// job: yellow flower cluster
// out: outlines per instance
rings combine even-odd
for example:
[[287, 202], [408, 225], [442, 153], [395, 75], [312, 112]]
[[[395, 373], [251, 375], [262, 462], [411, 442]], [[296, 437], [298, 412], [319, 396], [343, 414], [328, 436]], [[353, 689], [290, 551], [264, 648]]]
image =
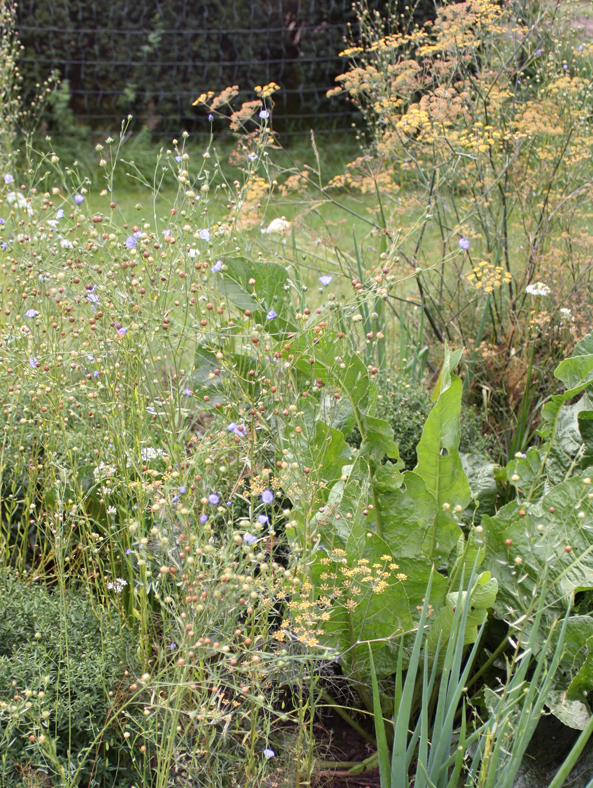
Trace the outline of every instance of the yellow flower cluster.
[[282, 88], [274, 82], [272, 82], [262, 87], [258, 85], [254, 89], [257, 95], [264, 99], [270, 96]]
[[482, 261], [472, 268], [472, 273], [468, 274], [466, 278], [476, 289], [481, 289], [488, 293], [492, 292], [499, 287], [510, 282], [512, 278], [510, 273], [504, 270], [502, 266], [497, 266], [490, 262], [486, 261]]
[[197, 105], [205, 103], [215, 95], [214, 91], [209, 91], [206, 93], [202, 93], [192, 104], [192, 106], [197, 106]]
[[355, 47], [350, 47], [346, 49], [339, 53], [339, 57], [349, 57], [360, 53], [364, 51], [364, 48], [359, 46], [353, 46]]

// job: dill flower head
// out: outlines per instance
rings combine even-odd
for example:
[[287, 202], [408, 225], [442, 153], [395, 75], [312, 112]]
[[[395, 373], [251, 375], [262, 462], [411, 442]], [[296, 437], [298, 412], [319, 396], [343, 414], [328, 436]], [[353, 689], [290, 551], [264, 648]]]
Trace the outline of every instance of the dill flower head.
[[481, 289], [490, 294], [495, 289], [511, 281], [511, 274], [503, 270], [502, 266], [496, 266], [492, 263], [487, 261], [482, 261], [474, 266], [471, 273], [467, 275], [467, 280], [471, 282], [476, 289]]
[[526, 286], [526, 293], [533, 296], [548, 296], [551, 291], [548, 286], [541, 282], [537, 282]]

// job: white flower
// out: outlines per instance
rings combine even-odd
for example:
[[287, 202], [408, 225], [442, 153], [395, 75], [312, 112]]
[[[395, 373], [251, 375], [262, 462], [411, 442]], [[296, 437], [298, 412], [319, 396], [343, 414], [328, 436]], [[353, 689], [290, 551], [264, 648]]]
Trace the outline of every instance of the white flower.
[[548, 296], [551, 291], [548, 286], [541, 282], [537, 282], [526, 287], [526, 293], [535, 296]]
[[199, 250], [198, 250], [194, 248], [190, 248], [188, 253], [189, 257], [193, 259], [194, 258], [199, 254]]
[[128, 584], [126, 580], [122, 578], [117, 578], [113, 581], [109, 581], [107, 584], [107, 589], [113, 590], [117, 593], [121, 593], [121, 592]]
[[97, 481], [101, 479], [108, 478], [116, 474], [116, 467], [112, 465], [109, 465], [103, 462], [101, 462], [98, 466], [94, 468], [93, 473], [94, 476]]
[[12, 191], [7, 194], [6, 198], [8, 203], [12, 205], [16, 203], [16, 207], [27, 211], [30, 216], [33, 212], [33, 211], [26, 198], [21, 192]]
[[572, 311], [568, 308], [563, 307], [559, 310], [563, 318], [570, 321], [574, 319], [573, 318]]
[[144, 462], [164, 456], [164, 451], [161, 449], [156, 449], [152, 447], [146, 447], [141, 449], [141, 458]]
[[282, 233], [287, 230], [291, 228], [291, 223], [283, 217], [277, 218], [271, 221], [267, 228], [261, 230], [262, 234]]
[[62, 238], [60, 241], [60, 246], [63, 248], [73, 248], [73, 243], [68, 239]]

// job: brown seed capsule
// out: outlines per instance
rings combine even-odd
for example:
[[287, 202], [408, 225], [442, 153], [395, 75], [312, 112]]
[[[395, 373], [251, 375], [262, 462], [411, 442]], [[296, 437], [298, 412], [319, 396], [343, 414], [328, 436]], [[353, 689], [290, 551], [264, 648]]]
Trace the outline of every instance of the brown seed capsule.
[[510, 547], [511, 546], [513, 542], [512, 539], [509, 538], [505, 540], [505, 545]]

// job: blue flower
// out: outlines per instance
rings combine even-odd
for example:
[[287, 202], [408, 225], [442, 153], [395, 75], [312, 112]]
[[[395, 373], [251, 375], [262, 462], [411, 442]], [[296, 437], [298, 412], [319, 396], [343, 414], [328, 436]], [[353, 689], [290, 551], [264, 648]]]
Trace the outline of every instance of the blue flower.
[[172, 650], [178, 649], [177, 648], [177, 644], [173, 642], [169, 644], [169, 648]]
[[199, 517], [199, 521], [201, 524], [205, 524], [208, 520], [208, 516], [204, 514], [203, 514]]
[[99, 373], [96, 369], [93, 374], [93, 377], [99, 377]]
[[136, 238], [133, 237], [135, 236], [128, 236], [125, 242], [125, 246], [129, 249], [132, 249], [136, 247], [137, 242]]
[[64, 210], [63, 209], [59, 209], [56, 214], [55, 217], [55, 218], [59, 220], [59, 219], [63, 218], [64, 214]]
[[133, 233], [133, 237], [137, 239], [139, 239], [142, 237], [142, 233], [141, 231], [137, 231]]
[[89, 291], [87, 294], [87, 299], [90, 303], [95, 304], [99, 303], [99, 296], [94, 293], [93, 291]]
[[273, 492], [270, 490], [264, 490], [264, 491], [261, 496], [261, 501], [262, 499], [263, 503], [268, 504], [272, 503], [274, 496]]
[[215, 493], [211, 493], [208, 499], [211, 505], [216, 505], [219, 503], [220, 499], [219, 495]]
[[84, 200], [84, 196], [80, 194], [75, 194], [74, 196], [74, 200], [77, 205], [78, 205], [82, 204]]
[[210, 239], [210, 233], [209, 229], [205, 228], [200, 230], [199, 231], [199, 236], [201, 240], [205, 241], [209, 241]]
[[230, 432], [232, 432], [236, 435], [243, 437], [246, 435], [246, 427], [243, 425], [237, 425], [235, 422], [231, 422], [226, 429]]
[[182, 161], [182, 157], [183, 156], [179, 155], [175, 157], [175, 161], [178, 162], [178, 163]]
[[37, 313], [35, 309], [30, 309], [25, 312], [25, 316], [29, 318], [33, 318], [35, 317]]
[[126, 551], [126, 555], [128, 555], [132, 554], [133, 551], [132, 550], [128, 548]]
[[276, 318], [277, 317], [277, 313], [273, 309], [269, 311], [266, 316], [267, 320], [271, 320]]
[[246, 544], [250, 545], [254, 544], [257, 540], [256, 536], [249, 533], [247, 533], [243, 535], [243, 539]]
[[539, 48], [537, 49], [536, 50], [536, 55], [540, 55], [542, 52], [543, 51]]
[[4, 177], [4, 182], [7, 184], [9, 184], [13, 182], [14, 180], [13, 176], [10, 174], [6, 173], [3, 177]]
[[274, 750], [270, 748], [264, 748], [263, 753], [264, 757], [268, 759], [274, 758], [276, 754]]
[[191, 397], [193, 393], [191, 389], [187, 388], [184, 388], [182, 393], [183, 393], [184, 396]]
[[248, 158], [250, 161], [254, 161], [258, 158], [257, 154], [256, 154], [252, 152], [248, 154]]
[[319, 277], [319, 282], [324, 286], [328, 286], [331, 282], [333, 278], [332, 275], [323, 275]]
[[212, 266], [211, 270], [214, 272], [220, 272], [222, 267], [222, 260], [217, 260], [215, 264]]
[[8, 243], [7, 242], [3, 242], [1, 245], [2, 250], [3, 249], [6, 249], [8, 247]]
[[127, 328], [123, 327], [122, 327], [117, 330], [117, 334], [121, 336], [125, 335], [127, 332]]
[[179, 487], [179, 494], [182, 495], [186, 494], [187, 491], [185, 485], [184, 487], [183, 485]]
[[6, 221], [2, 218], [0, 218], [0, 225], [4, 224], [5, 222]]
[[262, 119], [268, 119], [270, 115], [269, 111], [266, 109], [261, 109], [259, 113], [259, 117]]
[[211, 112], [209, 115], [208, 113], [208, 121], [211, 122], [214, 120], [214, 116]]
[[39, 362], [37, 358], [33, 357], [32, 356], [29, 360], [29, 365], [34, 369], [35, 369], [39, 366]]
[[464, 237], [463, 237], [459, 239], [458, 243], [459, 247], [463, 250], [468, 250], [470, 246], [470, 240]]
[[263, 525], [267, 523], [269, 519], [267, 515], [263, 514], [259, 514], [261, 515], [258, 515], [258, 519], [259, 523]]

